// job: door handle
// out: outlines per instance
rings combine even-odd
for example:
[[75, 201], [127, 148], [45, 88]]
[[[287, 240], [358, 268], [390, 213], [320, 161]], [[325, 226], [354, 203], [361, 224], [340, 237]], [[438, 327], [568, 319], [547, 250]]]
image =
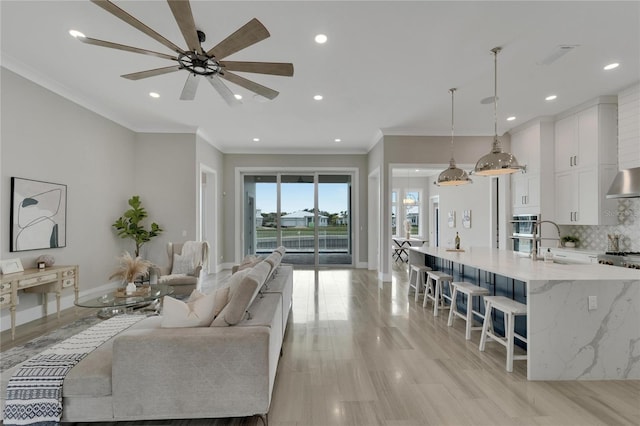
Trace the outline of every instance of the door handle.
[[573, 156], [571, 156], [570, 159], [570, 167], [574, 166], [573, 165]]
[[[577, 156], [574, 156], [574, 166], [577, 166], [578, 162], [577, 164]], [[577, 212], [576, 213], [577, 215]]]

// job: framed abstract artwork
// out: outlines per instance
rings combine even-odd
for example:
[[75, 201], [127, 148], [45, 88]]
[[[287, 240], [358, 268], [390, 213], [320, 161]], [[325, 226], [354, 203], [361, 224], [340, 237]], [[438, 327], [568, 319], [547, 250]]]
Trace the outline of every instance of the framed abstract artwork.
[[463, 213], [462, 223], [464, 228], [471, 228], [471, 210], [464, 210]]
[[455, 225], [456, 215], [454, 210], [448, 212], [448, 227], [451, 228], [455, 228], [456, 224]]
[[66, 185], [12, 177], [11, 182], [10, 246], [10, 252], [66, 247], [66, 219], [67, 189]]

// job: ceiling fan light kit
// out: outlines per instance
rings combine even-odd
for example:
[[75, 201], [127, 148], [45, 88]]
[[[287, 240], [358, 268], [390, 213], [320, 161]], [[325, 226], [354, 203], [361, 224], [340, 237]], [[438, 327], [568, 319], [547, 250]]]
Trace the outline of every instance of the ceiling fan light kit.
[[451, 157], [449, 167], [440, 173], [436, 182], [433, 183], [439, 186], [456, 186], [468, 184], [472, 182], [467, 173], [467, 172], [457, 167], [454, 157], [454, 94], [457, 88], [453, 88], [448, 91], [451, 93], [451, 108], [452, 106], [451, 115]]
[[220, 79], [226, 80], [242, 87], [264, 98], [272, 100], [278, 96], [279, 92], [254, 82], [229, 71], [265, 74], [292, 77], [294, 72], [292, 63], [267, 62], [222, 61], [228, 56], [270, 37], [269, 32], [259, 20], [254, 18], [206, 52], [201, 45], [206, 41], [206, 34], [196, 28], [189, 0], [167, 0], [169, 6], [188, 47], [188, 50], [184, 50], [108, 0], [90, 0], [95, 4], [130, 25], [172, 50], [177, 56], [87, 37], [80, 33], [73, 36], [83, 43], [154, 56], [177, 62], [177, 64], [170, 66], [122, 75], [121, 77], [131, 80], [137, 80], [183, 70], [189, 73], [180, 97], [181, 100], [194, 100], [200, 76], [206, 78], [211, 85], [230, 106], [239, 105], [240, 101]]
[[502, 146], [497, 133], [497, 102], [498, 98], [497, 93], [497, 55], [501, 50], [500, 46], [490, 50], [494, 55], [494, 67], [495, 71], [494, 78], [494, 94], [493, 98], [494, 108], [494, 138], [491, 151], [477, 161], [475, 168], [473, 173], [482, 176], [491, 176], [509, 174], [523, 170], [523, 167], [518, 164], [517, 160], [512, 154], [503, 152]]

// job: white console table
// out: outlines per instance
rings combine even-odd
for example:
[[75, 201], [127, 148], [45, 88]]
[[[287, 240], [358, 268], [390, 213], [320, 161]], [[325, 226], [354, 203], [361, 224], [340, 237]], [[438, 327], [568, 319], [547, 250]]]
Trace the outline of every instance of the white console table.
[[16, 307], [19, 301], [17, 291], [21, 290], [27, 293], [39, 293], [43, 294], [44, 312], [45, 316], [47, 315], [48, 293], [55, 293], [57, 301], [57, 314], [59, 319], [60, 313], [60, 303], [62, 291], [67, 288], [73, 287], [75, 292], [75, 300], [77, 303], [79, 290], [79, 270], [77, 265], [72, 265], [68, 266], [53, 266], [42, 269], [31, 268], [20, 272], [0, 275], [1, 280], [0, 291], [0, 307], [4, 307], [9, 306], [11, 313], [11, 328], [12, 340], [15, 336], [15, 325]]

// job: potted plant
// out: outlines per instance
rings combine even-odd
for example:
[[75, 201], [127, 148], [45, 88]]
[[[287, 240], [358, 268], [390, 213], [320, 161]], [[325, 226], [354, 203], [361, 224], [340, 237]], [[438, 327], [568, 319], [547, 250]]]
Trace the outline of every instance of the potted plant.
[[573, 236], [567, 235], [566, 235], [561, 238], [561, 241], [564, 247], [574, 248], [579, 242], [579, 238]]
[[135, 243], [135, 258], [139, 257], [140, 253], [140, 249], [142, 245], [158, 235], [163, 231], [157, 223], [153, 222], [150, 230], [145, 229], [145, 226], [141, 223], [148, 215], [141, 202], [139, 196], [135, 195], [128, 200], [128, 203], [131, 208], [124, 212], [123, 216], [117, 219], [112, 225], [117, 231], [118, 236], [122, 238], [131, 238]]

